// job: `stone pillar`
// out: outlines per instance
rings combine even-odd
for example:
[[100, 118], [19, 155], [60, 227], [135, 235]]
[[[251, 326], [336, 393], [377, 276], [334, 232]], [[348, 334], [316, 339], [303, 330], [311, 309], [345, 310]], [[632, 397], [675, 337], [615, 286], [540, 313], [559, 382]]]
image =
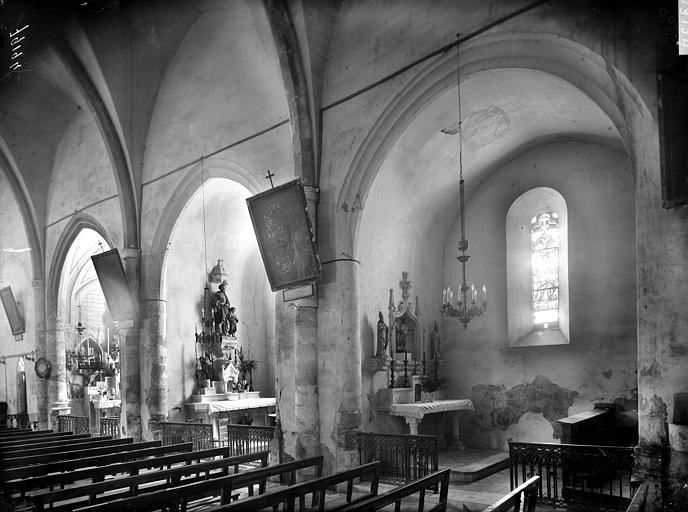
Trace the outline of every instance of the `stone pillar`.
[[[33, 280], [32, 282], [34, 305], [35, 341], [36, 359], [43, 357], [50, 361], [47, 351], [46, 334], [46, 309], [45, 284], [43, 280]], [[36, 383], [38, 423], [40, 429], [48, 429], [49, 413], [48, 379], [37, 377]]]
[[[142, 438], [141, 421], [141, 403], [140, 352], [139, 348], [140, 342], [139, 319], [123, 320], [118, 323], [120, 343], [122, 413], [122, 424], [125, 436], [132, 437], [139, 442]], [[125, 272], [134, 302], [138, 308], [139, 249], [127, 248], [122, 251]]]
[[674, 394], [688, 392], [686, 373], [688, 366], [688, 344], [686, 338], [688, 319], [685, 296], [688, 289], [685, 276], [688, 272], [688, 217], [686, 209], [666, 210], [661, 206], [661, 187], [658, 140], [656, 132], [648, 132], [646, 137], [638, 140], [636, 148], [636, 225], [638, 288], [637, 293], [638, 335], [638, 399], [639, 443], [636, 449], [636, 476], [650, 483], [647, 511], [674, 510], [685, 510], [688, 505], [688, 454], [669, 441], [669, 424], [676, 420]]
[[361, 425], [361, 395], [362, 391], [360, 331], [358, 305], [358, 286], [359, 262], [350, 258], [341, 258], [323, 266], [323, 278], [320, 285], [319, 322], [322, 327], [319, 332], [318, 372], [320, 428], [321, 448], [327, 471], [341, 470], [359, 465], [355, 441], [355, 432]]
[[[48, 407], [53, 408], [58, 407], [65, 408], [68, 400], [67, 385], [66, 360], [66, 349], [65, 336], [62, 319], [62, 307], [57, 298], [49, 297], [48, 306], [48, 313], [46, 317], [46, 323], [45, 338], [47, 359], [51, 362], [52, 368], [50, 377], [46, 382], [48, 402]], [[54, 424], [50, 428], [57, 428]]]
[[141, 340], [142, 357], [140, 359], [141, 388], [142, 392], [141, 415], [144, 439], [154, 439], [159, 428], [158, 423], [167, 419], [168, 409], [167, 354], [166, 327], [166, 301], [159, 299], [148, 299], [143, 302]]
[[[277, 294], [276, 299], [276, 337], [278, 348], [277, 390], [279, 406], [279, 419], [282, 437], [282, 459], [302, 458], [320, 454], [320, 438], [318, 396], [318, 333], [317, 296], [296, 300], [288, 304], [282, 303], [282, 294]], [[304, 186], [312, 226], [317, 225], [317, 211], [318, 193], [316, 187]]]

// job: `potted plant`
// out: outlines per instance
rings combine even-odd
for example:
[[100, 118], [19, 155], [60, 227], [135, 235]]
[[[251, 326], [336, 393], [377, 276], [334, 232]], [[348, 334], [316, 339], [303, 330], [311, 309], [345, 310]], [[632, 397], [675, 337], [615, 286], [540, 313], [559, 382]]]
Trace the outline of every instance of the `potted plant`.
[[245, 385], [247, 391], [253, 391], [252, 374], [257, 368], [257, 361], [253, 359], [244, 357], [243, 352], [239, 356], [239, 361], [240, 381], [247, 382], [246, 376], [248, 373], [248, 385]]

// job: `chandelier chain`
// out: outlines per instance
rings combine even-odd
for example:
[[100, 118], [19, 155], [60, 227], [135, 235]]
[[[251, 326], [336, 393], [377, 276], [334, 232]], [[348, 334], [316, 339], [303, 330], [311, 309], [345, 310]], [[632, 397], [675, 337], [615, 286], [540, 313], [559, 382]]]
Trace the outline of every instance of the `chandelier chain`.
[[205, 202], [204, 179], [204, 158], [205, 157], [201, 156], [201, 181], [202, 203], [203, 231], [204, 251], [204, 267], [206, 274], [208, 274], [207, 251], [206, 221]]

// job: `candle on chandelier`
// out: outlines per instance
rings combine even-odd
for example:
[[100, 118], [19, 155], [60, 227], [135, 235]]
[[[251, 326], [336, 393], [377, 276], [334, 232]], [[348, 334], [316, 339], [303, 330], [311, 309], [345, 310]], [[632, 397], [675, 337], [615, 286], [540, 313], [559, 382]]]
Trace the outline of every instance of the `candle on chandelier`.
[[472, 301], [475, 302], [477, 297], [477, 292], [474, 284], [471, 284], [471, 287]]
[[487, 298], [486, 285], [483, 285], [482, 290], [483, 298], [483, 302], [487, 302]]
[[447, 290], [445, 289], [443, 289], [442, 296], [442, 304], [446, 304], [447, 302]]
[[450, 289], [450, 295], [449, 302], [452, 303], [453, 301], [453, 290]]

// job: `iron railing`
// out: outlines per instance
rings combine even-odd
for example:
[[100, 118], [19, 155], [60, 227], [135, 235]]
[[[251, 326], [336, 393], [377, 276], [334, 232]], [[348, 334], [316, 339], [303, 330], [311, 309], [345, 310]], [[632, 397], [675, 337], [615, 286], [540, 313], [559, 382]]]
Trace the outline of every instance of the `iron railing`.
[[168, 445], [189, 442], [193, 442], [193, 451], [197, 451], [214, 448], [213, 437], [213, 427], [211, 424], [195, 423], [184, 423], [160, 422], [160, 424], [163, 445]]
[[18, 413], [16, 414], [8, 414], [0, 415], [0, 428], [18, 428], [25, 429], [29, 427], [29, 417], [28, 413]]
[[575, 506], [576, 510], [625, 510], [632, 497], [631, 477], [633, 466], [633, 447], [627, 447], [540, 443], [509, 442], [510, 460], [510, 482], [512, 490], [532, 476], [537, 475], [541, 476], [538, 503], [543, 506], [566, 507]]
[[100, 436], [112, 436], [112, 438], [120, 438], [120, 417], [107, 417], [105, 418], [100, 418]]
[[266, 450], [270, 450], [270, 444], [274, 436], [275, 427], [272, 427], [231, 424], [227, 426], [227, 444], [229, 448], [230, 456], [247, 454]]
[[58, 421], [58, 432], [66, 432], [70, 431], [74, 434], [86, 434], [90, 433], [89, 426], [89, 417], [84, 417], [69, 415], [60, 415], [57, 417]]
[[412, 481], [438, 471], [438, 440], [437, 436], [396, 434], [385, 434], [358, 432], [356, 435], [360, 464], [381, 460], [380, 480], [392, 483], [398, 483]]

